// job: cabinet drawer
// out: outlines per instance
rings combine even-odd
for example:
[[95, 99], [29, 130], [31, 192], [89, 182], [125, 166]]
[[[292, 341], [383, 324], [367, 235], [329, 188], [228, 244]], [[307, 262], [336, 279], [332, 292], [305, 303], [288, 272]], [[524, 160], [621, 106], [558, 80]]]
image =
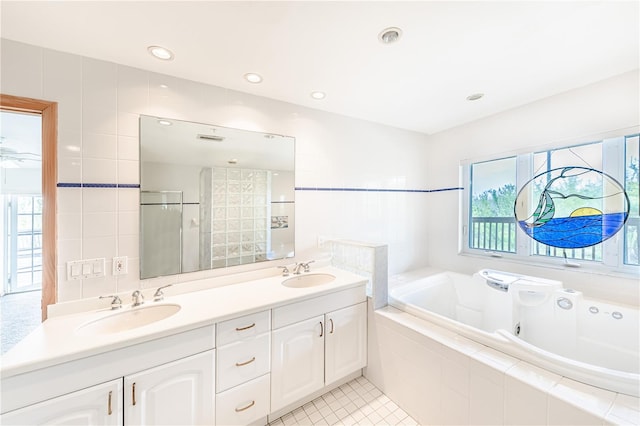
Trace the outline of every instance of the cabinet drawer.
[[256, 336], [270, 330], [270, 311], [264, 311], [221, 322], [217, 324], [217, 347], [218, 347], [244, 339]]
[[270, 382], [270, 375], [266, 374], [256, 379], [216, 395], [216, 425], [246, 425], [265, 417], [265, 424], [270, 404], [269, 394]]
[[269, 372], [270, 370], [270, 333], [264, 333], [256, 337], [220, 347], [217, 350], [217, 372], [216, 376], [217, 384], [216, 391], [221, 392], [235, 386], [248, 381]]

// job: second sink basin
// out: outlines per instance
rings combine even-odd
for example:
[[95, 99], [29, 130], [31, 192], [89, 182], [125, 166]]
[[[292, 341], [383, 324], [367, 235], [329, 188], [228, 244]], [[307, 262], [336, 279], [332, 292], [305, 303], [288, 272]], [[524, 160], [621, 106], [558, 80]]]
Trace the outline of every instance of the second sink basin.
[[162, 304], [138, 308], [130, 309], [120, 312], [88, 322], [80, 326], [77, 331], [82, 334], [107, 334], [116, 333], [136, 328], [156, 322], [167, 318], [177, 313], [182, 307], [176, 304]]
[[281, 284], [287, 287], [297, 288], [301, 288], [312, 287], [329, 283], [335, 280], [335, 276], [330, 274], [324, 273], [310, 273], [312, 274], [307, 274], [295, 276], [284, 280]]

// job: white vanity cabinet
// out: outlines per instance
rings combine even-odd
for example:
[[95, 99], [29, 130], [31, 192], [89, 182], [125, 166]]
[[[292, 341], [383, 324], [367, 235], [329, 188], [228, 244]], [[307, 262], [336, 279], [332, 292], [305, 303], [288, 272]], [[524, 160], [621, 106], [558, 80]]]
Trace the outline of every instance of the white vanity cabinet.
[[124, 377], [124, 397], [125, 425], [154, 425], [163, 424], [186, 425], [210, 425], [214, 423], [214, 376], [215, 354], [214, 349], [205, 352], [165, 364]]
[[216, 425], [226, 425], [266, 424], [270, 406], [269, 401], [271, 338], [271, 311], [267, 310], [218, 323], [216, 332], [217, 340], [216, 386]]
[[215, 419], [214, 402], [215, 370], [215, 332], [213, 324], [180, 333], [67, 362], [9, 377], [2, 377], [2, 409], [6, 411], [0, 416], [0, 425], [70, 424], [97, 425], [187, 424], [192, 425], [212, 425]]
[[366, 366], [366, 298], [364, 286], [361, 286], [273, 309], [273, 333], [271, 399], [271, 412], [276, 412], [353, 373]]
[[72, 424], [85, 425], [115, 426], [123, 424], [122, 399], [122, 379], [117, 379], [109, 382], [97, 385], [38, 403], [4, 414], [0, 418], [0, 424], [7, 425], [68, 425]]
[[273, 332], [273, 357], [271, 399], [271, 411], [276, 411], [298, 400], [303, 396], [311, 394], [324, 386], [324, 336], [323, 331], [324, 315], [316, 317], [281, 328]]
[[330, 384], [365, 366], [367, 362], [367, 310], [366, 303], [361, 303], [325, 314], [325, 383]]

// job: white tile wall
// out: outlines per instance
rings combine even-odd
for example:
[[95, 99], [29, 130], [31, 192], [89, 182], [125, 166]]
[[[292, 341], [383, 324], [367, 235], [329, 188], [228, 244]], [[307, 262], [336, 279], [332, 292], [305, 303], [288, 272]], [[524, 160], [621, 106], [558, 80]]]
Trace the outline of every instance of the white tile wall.
[[[423, 189], [426, 185], [422, 156], [426, 154], [426, 136], [199, 83], [98, 60], [27, 45], [2, 39], [2, 93], [57, 101], [59, 105], [58, 183], [139, 184], [138, 119], [141, 113], [296, 136], [296, 185], [301, 186]], [[315, 192], [296, 191], [296, 252], [303, 261], [317, 255], [317, 235], [335, 235], [352, 239], [389, 243], [392, 272], [423, 264], [427, 261], [423, 243], [426, 228], [421, 217], [427, 195], [419, 194]], [[136, 282], [138, 251], [136, 220], [136, 189], [104, 189], [84, 188], [79, 199], [76, 188], [58, 188], [58, 250], [65, 257], [78, 254], [78, 239], [81, 259], [90, 254], [98, 257], [129, 256], [129, 274], [115, 278], [109, 274], [100, 282], [92, 279], [68, 283], [59, 270], [58, 300], [63, 301], [92, 296], [103, 290], [113, 291], [114, 287], [129, 289], [147, 286]], [[222, 273], [214, 270], [210, 276]]]

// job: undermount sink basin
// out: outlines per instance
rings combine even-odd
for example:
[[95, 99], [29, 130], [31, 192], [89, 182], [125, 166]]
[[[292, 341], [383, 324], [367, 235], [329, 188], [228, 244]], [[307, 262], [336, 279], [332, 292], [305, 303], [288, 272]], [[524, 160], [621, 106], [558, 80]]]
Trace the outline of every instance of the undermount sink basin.
[[324, 273], [313, 273], [311, 274], [307, 274], [295, 276], [287, 279], [282, 282], [282, 286], [283, 285], [287, 287], [298, 288], [304, 288], [317, 286], [326, 284], [331, 282], [335, 280], [335, 276], [330, 274]]
[[80, 326], [77, 331], [82, 334], [107, 334], [116, 333], [144, 326], [167, 318], [177, 313], [182, 307], [176, 304], [162, 304], [130, 309], [88, 322]]

